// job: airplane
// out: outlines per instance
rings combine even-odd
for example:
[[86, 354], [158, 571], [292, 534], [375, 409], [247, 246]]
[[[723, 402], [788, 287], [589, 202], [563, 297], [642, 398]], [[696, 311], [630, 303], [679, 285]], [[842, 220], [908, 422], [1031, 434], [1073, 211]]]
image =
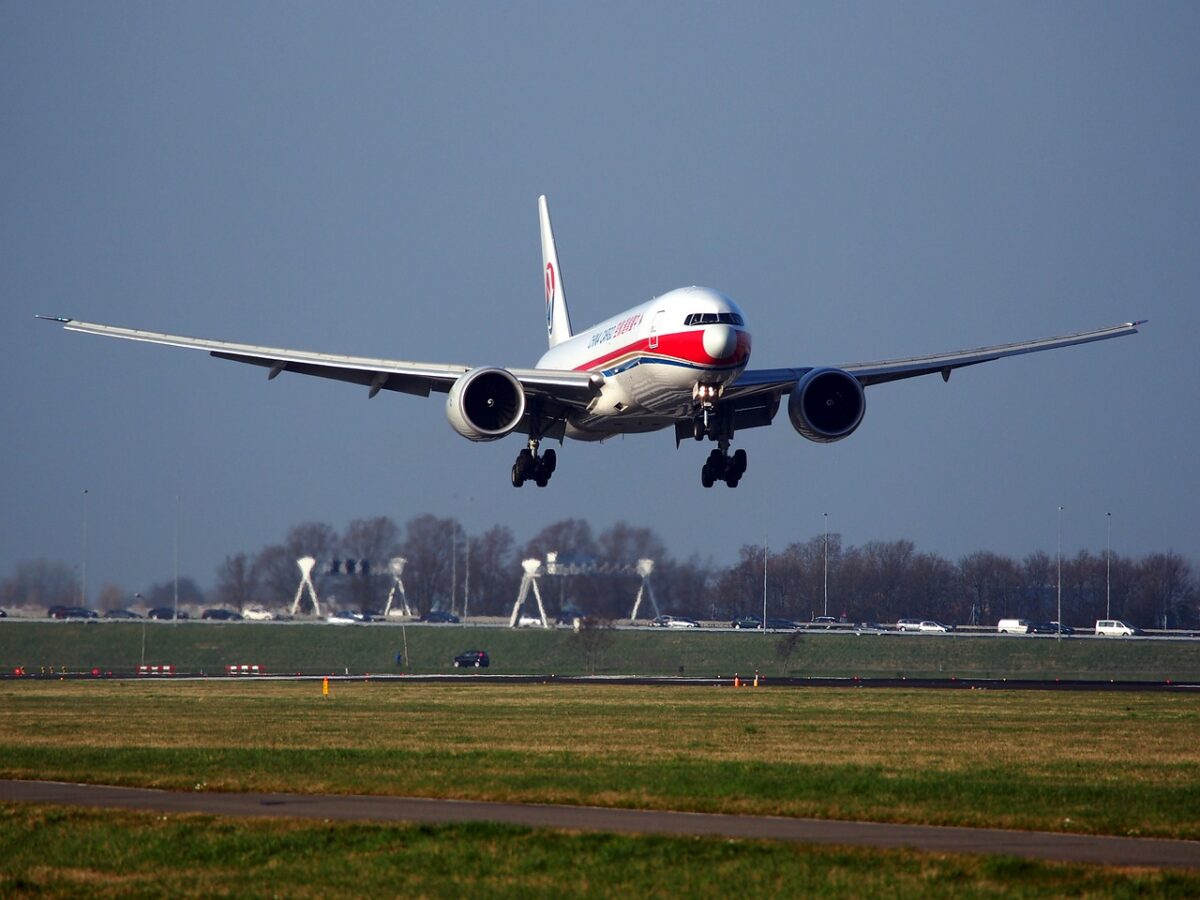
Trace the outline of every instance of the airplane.
[[528, 438], [510, 470], [515, 488], [530, 480], [545, 488], [558, 464], [555, 449], [539, 452], [542, 441], [601, 441], [614, 436], [673, 428], [677, 447], [687, 438], [716, 443], [700, 469], [705, 489], [720, 481], [734, 489], [748, 469], [745, 449], [728, 452], [737, 431], [771, 424], [787, 394], [787, 416], [796, 432], [811, 441], [828, 444], [848, 437], [861, 425], [865, 412], [865, 388], [878, 384], [935, 373], [948, 382], [952, 370], [1011, 356], [1136, 334], [1143, 320], [1056, 337], [932, 355], [863, 363], [763, 369], [750, 369], [751, 337], [743, 310], [719, 290], [695, 286], [675, 289], [577, 333], [573, 330], [546, 197], [538, 197], [548, 349], [533, 368], [506, 368], [365, 358], [195, 338], [85, 322], [61, 316], [38, 316], [77, 332], [207, 351], [214, 357], [264, 367], [270, 380], [287, 371], [365, 385], [370, 399], [384, 390], [426, 396], [432, 392], [447, 393], [446, 414], [453, 431], [473, 442], [494, 441], [516, 432]]

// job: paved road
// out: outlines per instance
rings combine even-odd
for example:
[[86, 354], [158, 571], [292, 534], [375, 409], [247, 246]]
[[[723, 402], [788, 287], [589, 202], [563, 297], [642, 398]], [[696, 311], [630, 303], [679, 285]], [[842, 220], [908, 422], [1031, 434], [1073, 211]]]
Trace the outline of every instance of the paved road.
[[550, 805], [501, 803], [376, 796], [187, 792], [49, 782], [0, 780], [0, 803], [18, 802], [230, 816], [290, 817], [354, 821], [442, 823], [480, 821], [573, 830], [715, 836], [885, 848], [905, 847], [931, 852], [1004, 854], [1047, 860], [1143, 867], [1200, 869], [1200, 842], [893, 824]]

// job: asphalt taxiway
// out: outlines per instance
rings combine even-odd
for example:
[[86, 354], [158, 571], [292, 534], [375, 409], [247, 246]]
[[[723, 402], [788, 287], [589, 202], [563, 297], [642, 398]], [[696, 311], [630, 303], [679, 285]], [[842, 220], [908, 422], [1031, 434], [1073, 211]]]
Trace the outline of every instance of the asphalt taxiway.
[[0, 779], [0, 803], [31, 803], [234, 817], [247, 816], [373, 822], [455, 823], [487, 821], [539, 828], [775, 840], [879, 848], [909, 848], [927, 852], [1007, 855], [1053, 861], [1139, 867], [1200, 869], [1200, 842], [1193, 841], [863, 822], [538, 804], [525, 804], [359, 795], [319, 795], [274, 793], [181, 792], [112, 786]]

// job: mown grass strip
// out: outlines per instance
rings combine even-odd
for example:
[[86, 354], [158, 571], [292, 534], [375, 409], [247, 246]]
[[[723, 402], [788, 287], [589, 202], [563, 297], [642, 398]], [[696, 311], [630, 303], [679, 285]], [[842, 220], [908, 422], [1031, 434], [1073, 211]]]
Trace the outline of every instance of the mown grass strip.
[[34, 673], [50, 667], [84, 673], [94, 669], [133, 672], [139, 663], [173, 664], [183, 671], [221, 674], [227, 664], [257, 664], [274, 673], [451, 673], [453, 656], [471, 648], [489, 651], [493, 673], [586, 675], [590, 660], [599, 674], [730, 676], [760, 671], [767, 676], [1044, 678], [1051, 679], [1182, 681], [1200, 679], [1200, 654], [1194, 641], [1063, 640], [1017, 637], [939, 637], [924, 635], [799, 634], [787, 650], [788, 634], [698, 631], [690, 633], [653, 629], [606, 631], [593, 658], [584, 650], [580, 637], [566, 630], [488, 628], [469, 626], [341, 626], [273, 623], [31, 622], [0, 620], [0, 672], [21, 666]]
[[245, 820], [7, 805], [0, 807], [0, 896], [58, 897], [201, 896], [277, 897], [360, 897], [364, 894], [437, 897], [492, 896], [504, 898], [717, 896], [762, 897], [976, 897], [1004, 895], [1026, 897], [1185, 897], [1200, 894], [1200, 876], [1185, 872], [1133, 871], [992, 857], [849, 849], [723, 839], [569, 833], [496, 825], [398, 826]]
[[782, 690], [552, 686], [511, 687], [338, 684], [327, 701], [315, 685], [252, 683], [117, 683], [42, 682], [0, 685], [0, 775], [189, 789], [372, 793], [829, 817], [932, 824], [980, 825], [1098, 833], [1200, 838], [1200, 699], [1193, 696], [978, 692]]

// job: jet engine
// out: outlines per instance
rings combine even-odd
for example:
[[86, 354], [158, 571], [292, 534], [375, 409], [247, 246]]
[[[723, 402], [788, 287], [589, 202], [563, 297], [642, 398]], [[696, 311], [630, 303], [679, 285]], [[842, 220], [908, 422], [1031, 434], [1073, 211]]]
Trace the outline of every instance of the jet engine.
[[821, 443], [829, 443], [843, 439], [855, 431], [861, 422], [865, 412], [865, 393], [859, 381], [844, 370], [832, 368], [812, 369], [801, 378], [791, 392], [788, 405], [789, 418], [796, 431], [809, 440]]
[[519, 425], [525, 410], [525, 393], [519, 381], [507, 370], [499, 368], [475, 368], [456, 379], [449, 392], [446, 409], [447, 417], [455, 431], [469, 440], [480, 442], [496, 440], [509, 434]]

